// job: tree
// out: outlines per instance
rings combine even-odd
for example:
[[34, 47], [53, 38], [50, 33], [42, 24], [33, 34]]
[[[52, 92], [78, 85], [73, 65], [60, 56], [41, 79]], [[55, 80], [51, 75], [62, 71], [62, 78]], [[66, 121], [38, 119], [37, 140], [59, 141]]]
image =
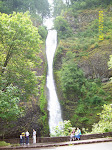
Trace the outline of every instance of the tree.
[[78, 65], [74, 63], [74, 58], [72, 57], [74, 57], [72, 53], [68, 52], [66, 55], [66, 57], [63, 61], [62, 70], [61, 68], [60, 77], [62, 85], [62, 89], [66, 95], [70, 95], [70, 93], [77, 93], [78, 95], [81, 94], [80, 90], [85, 81], [85, 78], [83, 74], [83, 71], [76, 66]]
[[59, 16], [57, 17], [56, 18], [54, 22], [54, 27], [58, 32], [58, 37], [62, 39], [72, 36], [72, 30], [69, 25], [67, 21], [64, 17]]
[[102, 88], [99, 80], [93, 81], [95, 80], [86, 79], [82, 70], [78, 66], [74, 60], [75, 59], [75, 55], [71, 52], [67, 52], [65, 57], [62, 62], [62, 67], [59, 72], [58, 74], [59, 78], [60, 89], [59, 93], [61, 93], [61, 102], [63, 109], [64, 115], [66, 116], [66, 120], [70, 118], [71, 123], [76, 126], [79, 127], [88, 127], [89, 130], [91, 130], [92, 125], [94, 122], [98, 122], [99, 117], [95, 115], [101, 111], [101, 106], [107, 101], [104, 101], [106, 96], [106, 94]]
[[23, 0], [25, 1], [21, 0], [9, 0], [11, 1], [7, 0], [3, 1], [4, 0], [0, 0], [0, 5], [1, 11], [2, 13], [6, 13], [9, 14], [14, 12], [12, 11], [20, 12], [24, 12], [29, 11], [31, 15], [32, 14], [38, 15], [37, 14], [37, 13], [41, 15], [43, 17], [41, 18], [48, 16], [50, 13], [48, 0]]
[[63, 10], [64, 10], [66, 6], [63, 2], [63, 0], [58, 1], [60, 0], [54, 0], [53, 4], [54, 6], [53, 16], [55, 16], [55, 17], [60, 15], [62, 11]]
[[[2, 134], [4, 138], [4, 136], [5, 132], [8, 127], [8, 126], [10, 122], [15, 120], [21, 116], [23, 116], [24, 113], [23, 112], [24, 110], [22, 106], [21, 108], [19, 104], [20, 102], [19, 93], [18, 95], [19, 90], [15, 85], [14, 87], [11, 83], [10, 85], [6, 87], [5, 91], [2, 91], [1, 88], [2, 90], [2, 86], [0, 86], [0, 124], [1, 124], [0, 129], [0, 134]], [[0, 77], [0, 83], [3, 83], [7, 81], [3, 81]]]
[[103, 108], [102, 112], [100, 114], [99, 112], [100, 120], [98, 123], [94, 124], [92, 129], [92, 133], [101, 133], [108, 132], [112, 132], [112, 109], [111, 105], [104, 105]]
[[37, 11], [40, 15], [41, 13], [42, 18], [46, 17], [50, 15], [50, 12], [48, 0], [37, 0], [39, 1], [35, 1], [35, 8], [37, 8]]
[[20, 100], [17, 93], [18, 93], [18, 88], [12, 85], [9, 85], [6, 89], [6, 91], [4, 91], [0, 90], [0, 117], [1, 119], [7, 121], [5, 122], [10, 121], [16, 119], [21, 114], [21, 110], [18, 105], [18, 104]]
[[[39, 55], [40, 55], [41, 50], [40, 49], [40, 44], [43, 42], [39, 39], [41, 38], [38, 32], [38, 28], [34, 27], [30, 18], [30, 16], [27, 12], [23, 14], [24, 13], [17, 13], [13, 12], [15, 13], [9, 15], [0, 13], [0, 116], [1, 132], [4, 136], [4, 134], [8, 128], [13, 126], [13, 120], [15, 121], [16, 118], [21, 117], [21, 115], [26, 106], [22, 103], [23, 101], [26, 105], [26, 101], [30, 101], [30, 100], [34, 101], [37, 97], [38, 93], [38, 79], [34, 70], [34, 68], [39, 67], [39, 66], [42, 61]], [[26, 108], [27, 110], [27, 105]]]
[[37, 78], [33, 69], [36, 65], [37, 68], [41, 62], [41, 60], [39, 56], [40, 48], [39, 46], [41, 42], [40, 37], [38, 33], [38, 29], [32, 25], [32, 23], [28, 14], [28, 13], [14, 13], [10, 15], [2, 14], [0, 14], [0, 63], [1, 68], [0, 72], [1, 78], [7, 81], [3, 84], [2, 85], [2, 91], [6, 91], [6, 88], [11, 84], [16, 85], [20, 90], [20, 99], [28, 100], [32, 95], [37, 95], [38, 92], [37, 83], [38, 85]]
[[41, 36], [43, 40], [46, 40], [47, 34], [48, 33], [46, 27], [44, 26], [39, 26], [38, 31]]

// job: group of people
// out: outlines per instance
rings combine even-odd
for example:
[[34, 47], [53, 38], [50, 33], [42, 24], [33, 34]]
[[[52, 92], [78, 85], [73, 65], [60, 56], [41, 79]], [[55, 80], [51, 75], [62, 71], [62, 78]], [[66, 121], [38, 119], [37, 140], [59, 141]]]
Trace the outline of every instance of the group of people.
[[[24, 132], [23, 131], [20, 135], [20, 145], [26, 145], [24, 144], [29, 145], [29, 135], [30, 135], [28, 131]], [[37, 143], [36, 142], [36, 132], [33, 128], [33, 144]], [[26, 137], [26, 142], [25, 140]]]
[[71, 133], [70, 137], [70, 141], [75, 140], [80, 140], [81, 132], [81, 131], [78, 127], [76, 131], [75, 132], [75, 128]]
[[[22, 132], [20, 136], [20, 145], [26, 145], [24, 144], [29, 145], [29, 135], [30, 135], [28, 131], [28, 129], [26, 132]], [[70, 137], [70, 141], [75, 140], [80, 140], [81, 132], [81, 131], [78, 127], [76, 131], [75, 132], [75, 128], [71, 133]], [[36, 142], [36, 132], [33, 128], [33, 144], [37, 143]], [[26, 143], [25, 140], [25, 136], [26, 138]]]

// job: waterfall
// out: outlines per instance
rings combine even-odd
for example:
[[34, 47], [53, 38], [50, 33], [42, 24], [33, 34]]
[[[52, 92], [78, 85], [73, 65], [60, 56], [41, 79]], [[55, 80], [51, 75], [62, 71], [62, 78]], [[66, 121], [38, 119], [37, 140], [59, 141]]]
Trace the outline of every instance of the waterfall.
[[61, 114], [61, 109], [57, 95], [55, 85], [53, 74], [53, 60], [55, 52], [57, 45], [57, 34], [56, 30], [52, 30], [53, 24], [53, 18], [47, 18], [49, 19], [45, 19], [44, 25], [46, 25], [48, 30], [48, 34], [46, 40], [46, 55], [48, 64], [48, 68], [47, 77], [46, 85], [48, 89], [48, 103], [49, 119], [49, 125], [50, 133], [51, 135], [55, 134], [54, 129], [55, 127], [59, 125], [59, 122], [63, 122]]

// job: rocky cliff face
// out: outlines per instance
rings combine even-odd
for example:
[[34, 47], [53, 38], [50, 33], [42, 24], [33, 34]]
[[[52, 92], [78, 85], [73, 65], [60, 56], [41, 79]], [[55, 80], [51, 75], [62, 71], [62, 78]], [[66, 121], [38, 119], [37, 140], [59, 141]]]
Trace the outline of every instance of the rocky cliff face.
[[91, 50], [90, 48], [90, 51], [89, 56], [82, 57], [81, 61], [78, 63], [81, 68], [82, 68], [84, 72], [86, 77], [89, 78], [99, 78], [103, 81], [101, 82], [105, 82], [109, 80], [109, 79], [112, 75], [112, 71], [108, 69], [108, 64], [107, 64], [109, 60], [109, 56], [111, 55], [112, 51], [112, 46], [110, 42], [108, 46], [107, 43], [105, 44], [102, 43], [101, 46], [99, 43], [99, 48], [98, 48]]
[[[76, 39], [80, 38], [78, 37], [60, 41], [58, 46], [54, 65], [56, 69], [59, 69], [61, 66], [62, 62], [62, 58], [65, 56], [66, 52], [71, 51], [76, 54], [76, 60], [75, 60], [79, 67], [83, 70], [86, 77], [89, 78], [99, 78], [104, 82], [108, 81], [109, 79], [112, 75], [112, 70], [109, 70], [108, 67], [107, 62], [109, 61], [109, 57], [112, 53], [112, 47], [111, 31], [110, 32], [109, 28], [107, 32], [104, 31], [104, 40], [100, 41], [98, 37], [98, 33], [95, 38], [94, 34], [89, 43], [89, 34], [83, 37], [86, 43], [82, 43], [84, 42], [80, 40], [79, 41]], [[91, 33], [94, 32], [95, 28], [93, 28], [92, 29], [93, 23], [95, 27], [95, 20], [96, 22], [97, 33], [99, 31], [99, 23], [98, 25], [99, 19], [99, 13], [100, 9], [96, 9], [98, 10], [85, 10], [75, 16], [71, 15], [69, 11], [69, 13], [65, 15], [65, 19], [69, 22], [70, 27], [71, 27], [74, 34], [74, 35], [78, 33], [85, 32], [89, 28], [91, 28]], [[111, 7], [111, 6], [107, 9], [109, 10], [101, 10], [105, 13], [103, 13], [104, 17], [104, 28], [107, 26], [106, 23], [112, 12]], [[86, 38], [87, 40], [87, 41], [85, 40]]]
[[86, 10], [81, 13], [77, 14], [74, 16], [70, 14], [67, 14], [65, 17], [69, 23], [74, 32], [74, 33], [78, 33], [77, 32], [85, 29], [89, 24], [90, 23], [96, 19], [98, 19], [98, 10]]

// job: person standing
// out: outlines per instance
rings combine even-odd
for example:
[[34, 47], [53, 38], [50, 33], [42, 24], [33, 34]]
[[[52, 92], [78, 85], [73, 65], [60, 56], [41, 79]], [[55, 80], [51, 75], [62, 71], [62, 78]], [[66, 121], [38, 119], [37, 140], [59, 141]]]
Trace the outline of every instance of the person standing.
[[29, 145], [29, 133], [27, 129], [26, 134], [26, 144]]
[[22, 134], [20, 134], [20, 144], [21, 146], [23, 142], [22, 138]]
[[25, 146], [25, 132], [22, 132], [22, 142]]
[[36, 142], [36, 132], [33, 128], [33, 144], [37, 143]]

